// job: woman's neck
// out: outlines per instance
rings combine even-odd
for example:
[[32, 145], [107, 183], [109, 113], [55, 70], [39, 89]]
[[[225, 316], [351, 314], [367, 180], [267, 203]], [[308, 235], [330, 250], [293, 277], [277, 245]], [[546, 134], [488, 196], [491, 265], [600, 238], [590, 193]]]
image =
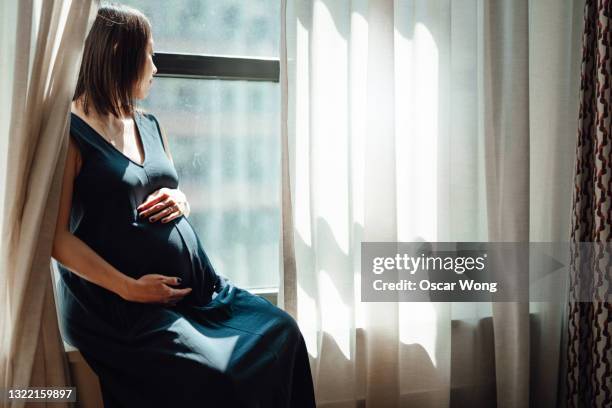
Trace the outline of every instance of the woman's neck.
[[119, 118], [109, 113], [105, 115], [99, 114], [96, 109], [91, 106], [88, 107], [88, 113], [85, 113], [81, 99], [72, 102], [72, 111], [87, 119], [91, 122], [98, 124], [103, 131], [106, 137], [111, 140], [115, 140], [119, 135], [123, 134], [127, 122], [132, 119], [129, 115], [124, 114]]
[[130, 115], [122, 111], [119, 118], [110, 113], [104, 114], [100, 114], [92, 105], [88, 106], [88, 112], [86, 113], [81, 99], [72, 102], [72, 110], [88, 118], [95, 120], [111, 127], [117, 127], [121, 125], [126, 120], [131, 120], [131, 115]]

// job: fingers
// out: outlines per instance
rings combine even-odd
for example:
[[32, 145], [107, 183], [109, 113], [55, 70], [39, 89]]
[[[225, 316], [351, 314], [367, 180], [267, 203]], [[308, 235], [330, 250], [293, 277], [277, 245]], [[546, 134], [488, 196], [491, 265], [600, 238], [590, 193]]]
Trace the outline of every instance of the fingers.
[[161, 220], [162, 223], [166, 223], [183, 215], [183, 212], [179, 209], [178, 204], [177, 205], [168, 208], [172, 208], [172, 209], [171, 213], [169, 210], [169, 215], [162, 219]]
[[178, 302], [192, 291], [192, 288], [183, 288], [181, 289], [172, 287], [180, 284], [182, 280], [178, 277], [170, 276], [159, 274], [150, 274], [142, 276], [138, 281], [141, 283], [140, 289], [142, 292], [141, 300], [138, 301], [165, 304], [176, 303]]
[[156, 280], [159, 280], [168, 285], [177, 285], [181, 283], [181, 278], [179, 277], [165, 275], [159, 274], [147, 274], [149, 275], [144, 275], [141, 279], [145, 278], [145, 279], [150, 277]]
[[[168, 199], [170, 196], [166, 189], [167, 188], [162, 188], [153, 193], [146, 199], [144, 203], [140, 204], [137, 208], [138, 211], [149, 210], [153, 206], [161, 201]], [[148, 211], [147, 214], [151, 212]]]
[[[170, 200], [163, 203], [167, 206], [149, 218], [149, 222], [154, 222], [160, 220], [164, 223], [168, 222], [183, 215], [183, 211], [180, 208], [179, 204], [174, 202]], [[157, 208], [151, 208], [151, 212], [157, 210]], [[162, 208], [161, 205], [158, 208]]]
[[174, 277], [169, 276], [160, 274], [156, 274], [155, 273], [151, 274], [144, 275], [139, 279], [149, 279], [160, 280], [163, 282], [168, 279], [173, 279]]
[[181, 282], [181, 278], [177, 277], [164, 276], [163, 280], [162, 280], [165, 284], [169, 285], [173, 285], [175, 286], [180, 284]]
[[137, 208], [138, 211], [143, 210], [148, 208], [160, 201], [165, 199], [169, 197], [169, 195], [166, 191], [161, 191], [165, 189], [160, 189], [148, 196], [144, 203], [140, 204]]
[[159, 218], [159, 214], [165, 209], [173, 206], [177, 203], [171, 198], [168, 197], [162, 201], [157, 201], [154, 205], [150, 206], [144, 211], [143, 211], [138, 215], [144, 218], [144, 217], [148, 217], [152, 214], [155, 214], [153, 218], [157, 219]]
[[156, 191], [147, 198], [146, 202], [138, 206], [137, 209], [139, 212], [139, 217], [149, 217], [149, 222], [154, 222], [161, 219], [165, 223], [188, 213], [188, 204], [186, 200], [185, 194], [178, 189], [169, 189], [164, 187]]
[[171, 289], [171, 295], [168, 297], [172, 300], [176, 299], [180, 299], [189, 294], [192, 290], [192, 288], [186, 288], [182, 289]]
[[165, 299], [165, 303], [169, 305], [173, 306], [181, 300], [193, 290], [191, 288], [179, 289], [174, 289], [170, 288], [171, 294]]
[[169, 201], [165, 203], [166, 207], [162, 209], [151, 217], [150, 217], [149, 221], [154, 222], [160, 219], [160, 218], [172, 215], [178, 212], [179, 212], [180, 215], [179, 209], [177, 204], [171, 201]]

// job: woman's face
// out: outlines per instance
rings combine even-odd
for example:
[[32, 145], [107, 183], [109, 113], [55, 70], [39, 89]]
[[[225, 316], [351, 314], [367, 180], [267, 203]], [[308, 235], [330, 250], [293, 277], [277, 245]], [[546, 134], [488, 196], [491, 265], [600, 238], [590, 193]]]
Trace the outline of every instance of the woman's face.
[[152, 84], [153, 76], [157, 71], [157, 69], [153, 62], [154, 46], [153, 38], [151, 38], [148, 43], [146, 53], [145, 64], [143, 70], [142, 76], [136, 87], [133, 97], [136, 99], [144, 99], [148, 94], [150, 90]]

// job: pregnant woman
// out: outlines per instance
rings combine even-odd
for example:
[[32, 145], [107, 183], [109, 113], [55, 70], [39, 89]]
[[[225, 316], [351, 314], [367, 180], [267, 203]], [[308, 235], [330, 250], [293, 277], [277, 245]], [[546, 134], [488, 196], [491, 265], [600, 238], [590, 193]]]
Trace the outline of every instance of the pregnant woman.
[[133, 101], [147, 96], [156, 68], [152, 61], [153, 43], [149, 21], [138, 10], [113, 4], [100, 9], [85, 44], [82, 64], [72, 105], [69, 146], [64, 174], [60, 210], [52, 254], [58, 262], [61, 278], [58, 282], [58, 302], [62, 332], [67, 342], [77, 347], [99, 377], [105, 407], [315, 407], [310, 367], [304, 340], [294, 319], [271, 303], [240, 288], [214, 271], [198, 237], [187, 218], [188, 206], [184, 196], [178, 188], [179, 182], [166, 139], [155, 116], [134, 108]]

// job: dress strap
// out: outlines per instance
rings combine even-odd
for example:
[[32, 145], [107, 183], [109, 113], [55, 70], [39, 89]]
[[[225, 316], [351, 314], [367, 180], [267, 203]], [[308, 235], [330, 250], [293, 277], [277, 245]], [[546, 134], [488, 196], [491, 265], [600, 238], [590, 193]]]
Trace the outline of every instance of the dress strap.
[[[157, 119], [153, 114], [140, 111], [141, 112], [137, 112], [135, 116], [140, 116], [140, 122], [139, 122], [144, 133], [151, 137], [151, 144], [158, 148], [160, 146], [165, 155], [165, 148], [162, 137], [161, 133], [161, 129], [159, 123]], [[155, 143], [153, 139], [158, 139]]]
[[95, 146], [94, 138], [92, 138], [91, 131], [86, 125], [82, 119], [72, 112], [71, 111], [70, 132], [70, 136], [75, 142], [80, 151], [82, 157], [88, 155]]

